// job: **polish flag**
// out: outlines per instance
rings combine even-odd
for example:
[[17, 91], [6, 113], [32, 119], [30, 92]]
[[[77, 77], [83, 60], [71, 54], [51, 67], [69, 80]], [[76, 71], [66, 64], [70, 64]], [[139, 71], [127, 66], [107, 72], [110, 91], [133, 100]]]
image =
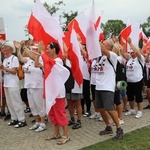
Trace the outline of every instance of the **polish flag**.
[[98, 57], [102, 55], [101, 50], [100, 44], [99, 42], [99, 38], [97, 33], [95, 29], [95, 8], [94, 1], [93, 1], [91, 9], [89, 16], [88, 25], [86, 33], [86, 45], [89, 57], [90, 61], [91, 60]]
[[148, 38], [143, 31], [141, 27], [140, 29], [139, 40], [142, 39], [144, 44], [146, 44], [147, 43], [149, 39]]
[[149, 47], [150, 49], [150, 39], [148, 39], [147, 43], [143, 45], [142, 52], [145, 54], [149, 53], [148, 52]]
[[6, 40], [6, 36], [5, 29], [4, 22], [2, 17], [0, 17], [0, 40]]
[[64, 84], [68, 78], [70, 73], [69, 73], [68, 69], [67, 69], [60, 64], [56, 61], [50, 58], [45, 54], [43, 54], [42, 57], [44, 65], [44, 93], [44, 97], [46, 101], [46, 112], [48, 115], [51, 108], [55, 103], [55, 99], [57, 98], [60, 93], [60, 92], [64, 86]]
[[82, 41], [82, 44], [85, 44], [86, 42], [86, 32], [88, 20], [84, 12], [82, 12], [77, 16], [68, 24], [67, 29], [71, 32], [73, 28], [75, 31], [80, 37]]
[[40, 1], [41, 0], [36, 0], [36, 2], [34, 6], [33, 11], [31, 14], [27, 27], [29, 31], [29, 32], [33, 37], [36, 41], [43, 41], [45, 45], [46, 45], [51, 42], [58, 42], [61, 46], [61, 43], [59, 43], [60, 39], [64, 36], [62, 29], [56, 20], [56, 19], [51, 16], [50, 15], [47, 11], [43, 5]]
[[70, 45], [68, 51], [68, 58], [71, 62], [71, 68], [73, 76], [75, 80], [79, 86], [83, 83], [83, 76], [82, 71], [83, 59], [81, 55], [79, 44], [77, 40], [77, 36], [75, 31], [73, 28], [70, 36]]

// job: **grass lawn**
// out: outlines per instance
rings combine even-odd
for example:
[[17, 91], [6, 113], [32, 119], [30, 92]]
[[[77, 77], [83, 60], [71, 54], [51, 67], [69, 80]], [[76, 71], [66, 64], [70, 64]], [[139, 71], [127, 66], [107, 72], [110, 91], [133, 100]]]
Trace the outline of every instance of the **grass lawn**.
[[125, 134], [123, 139], [121, 140], [115, 141], [111, 139], [101, 142], [98, 143], [82, 149], [80, 150], [150, 150], [150, 126], [146, 126], [146, 127], [139, 129], [136, 130], [132, 132]]

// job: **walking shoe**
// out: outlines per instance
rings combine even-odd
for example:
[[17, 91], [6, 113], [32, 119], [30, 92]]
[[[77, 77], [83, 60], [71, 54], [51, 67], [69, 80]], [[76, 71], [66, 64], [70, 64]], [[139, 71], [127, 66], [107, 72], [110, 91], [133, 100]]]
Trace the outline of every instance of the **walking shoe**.
[[70, 141], [70, 138], [67, 136], [62, 136], [61, 139], [60, 138], [57, 142], [58, 145], [60, 145], [64, 144]]
[[100, 116], [98, 120], [98, 121], [103, 122], [103, 118]]
[[111, 126], [107, 126], [104, 130], [99, 132], [99, 136], [100, 135], [112, 134], [113, 133], [112, 128]]
[[39, 132], [46, 130], [46, 126], [41, 126], [41, 125], [34, 131]]
[[69, 120], [68, 126], [74, 125], [75, 123], [75, 121]]
[[140, 111], [138, 111], [135, 117], [137, 119], [141, 118], [142, 116], [142, 112]]
[[19, 128], [23, 127], [27, 125], [26, 121], [21, 121], [13, 127], [18, 128]]
[[84, 115], [83, 113], [83, 117], [88, 117], [92, 114], [91, 113], [89, 110], [87, 113], [86, 111]]
[[120, 126], [121, 125], [125, 124], [124, 123], [124, 120], [123, 119], [119, 119]]
[[142, 109], [150, 109], [150, 105], [147, 105], [147, 106]]
[[101, 115], [97, 112], [94, 113], [94, 114], [89, 117], [89, 119], [98, 119], [100, 116]]
[[18, 121], [16, 120], [10, 120], [12, 121], [8, 123], [8, 126], [10, 126], [18, 124]]
[[81, 128], [81, 123], [77, 122], [73, 125], [72, 129], [76, 129]]
[[125, 112], [125, 116], [134, 115], [135, 114], [135, 110], [130, 109], [126, 114]]
[[117, 128], [116, 134], [114, 138], [112, 139], [116, 140], [120, 140], [123, 139], [123, 135], [124, 133], [122, 128]]
[[36, 123], [31, 127], [28, 129], [33, 130], [37, 129], [40, 125], [40, 123]]

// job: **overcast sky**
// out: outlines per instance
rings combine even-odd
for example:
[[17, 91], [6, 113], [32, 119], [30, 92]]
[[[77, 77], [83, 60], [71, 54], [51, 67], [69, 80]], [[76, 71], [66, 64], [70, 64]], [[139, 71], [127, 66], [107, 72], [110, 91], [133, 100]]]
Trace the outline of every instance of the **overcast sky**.
[[[102, 10], [103, 11], [103, 15], [102, 22], [104, 23], [108, 20], [113, 19], [117, 19], [122, 20], [125, 24], [129, 18], [131, 24], [132, 23], [139, 21], [142, 23], [146, 22], [148, 17], [150, 16], [150, 0], [95, 0], [95, 5], [96, 17], [101, 14]], [[32, 9], [34, 5], [34, 0], [3, 0], [3, 1], [0, 5], [0, 17], [3, 17], [6, 29], [7, 35], [7, 40], [16, 40], [20, 41], [23, 39], [27, 39], [27, 37], [25, 37], [24, 26], [27, 25]], [[88, 16], [92, 3], [92, 0], [63, 0], [64, 4], [66, 4], [67, 5], [61, 7], [61, 9], [59, 13], [62, 11], [67, 13], [71, 11], [77, 11], [80, 13], [81, 11], [85, 11], [86, 15]], [[50, 5], [60, 1], [61, 0], [41, 0], [42, 3], [46, 2]]]

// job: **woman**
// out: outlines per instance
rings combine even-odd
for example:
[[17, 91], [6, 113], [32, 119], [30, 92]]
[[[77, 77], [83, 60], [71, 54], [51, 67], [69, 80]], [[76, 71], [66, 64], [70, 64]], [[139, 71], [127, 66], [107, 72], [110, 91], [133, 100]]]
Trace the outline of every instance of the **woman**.
[[[17, 48], [18, 46], [18, 56], [19, 60], [25, 65], [22, 66], [24, 71], [24, 88], [27, 89], [27, 96], [29, 100], [29, 105], [32, 113], [34, 117], [36, 122], [33, 126], [28, 129], [33, 130], [34, 130], [38, 132], [44, 131], [46, 128], [45, 122], [45, 118], [46, 112], [44, 107], [43, 92], [43, 73], [41, 69], [39, 68], [35, 68], [34, 65], [34, 61], [36, 54], [35, 53], [38, 51], [38, 47], [36, 45], [32, 46], [30, 46], [31, 51], [35, 52], [33, 53], [35, 54], [32, 58], [32, 60], [27, 54], [26, 57], [22, 55], [20, 51], [21, 49], [21, 45], [19, 45], [19, 43], [15, 42]], [[42, 59], [41, 62], [42, 64]]]
[[126, 65], [126, 69], [127, 85], [127, 94], [130, 107], [130, 110], [126, 113], [125, 114], [126, 116], [130, 115], [134, 115], [136, 113], [135, 110], [135, 102], [137, 102], [137, 108], [138, 110], [136, 115], [135, 118], [138, 119], [142, 117], [142, 110], [143, 102], [142, 95], [143, 77], [143, 69], [145, 61], [144, 62], [144, 57], [141, 53], [132, 43], [131, 38], [128, 38], [127, 40], [131, 48], [130, 52], [131, 57], [128, 60]]

